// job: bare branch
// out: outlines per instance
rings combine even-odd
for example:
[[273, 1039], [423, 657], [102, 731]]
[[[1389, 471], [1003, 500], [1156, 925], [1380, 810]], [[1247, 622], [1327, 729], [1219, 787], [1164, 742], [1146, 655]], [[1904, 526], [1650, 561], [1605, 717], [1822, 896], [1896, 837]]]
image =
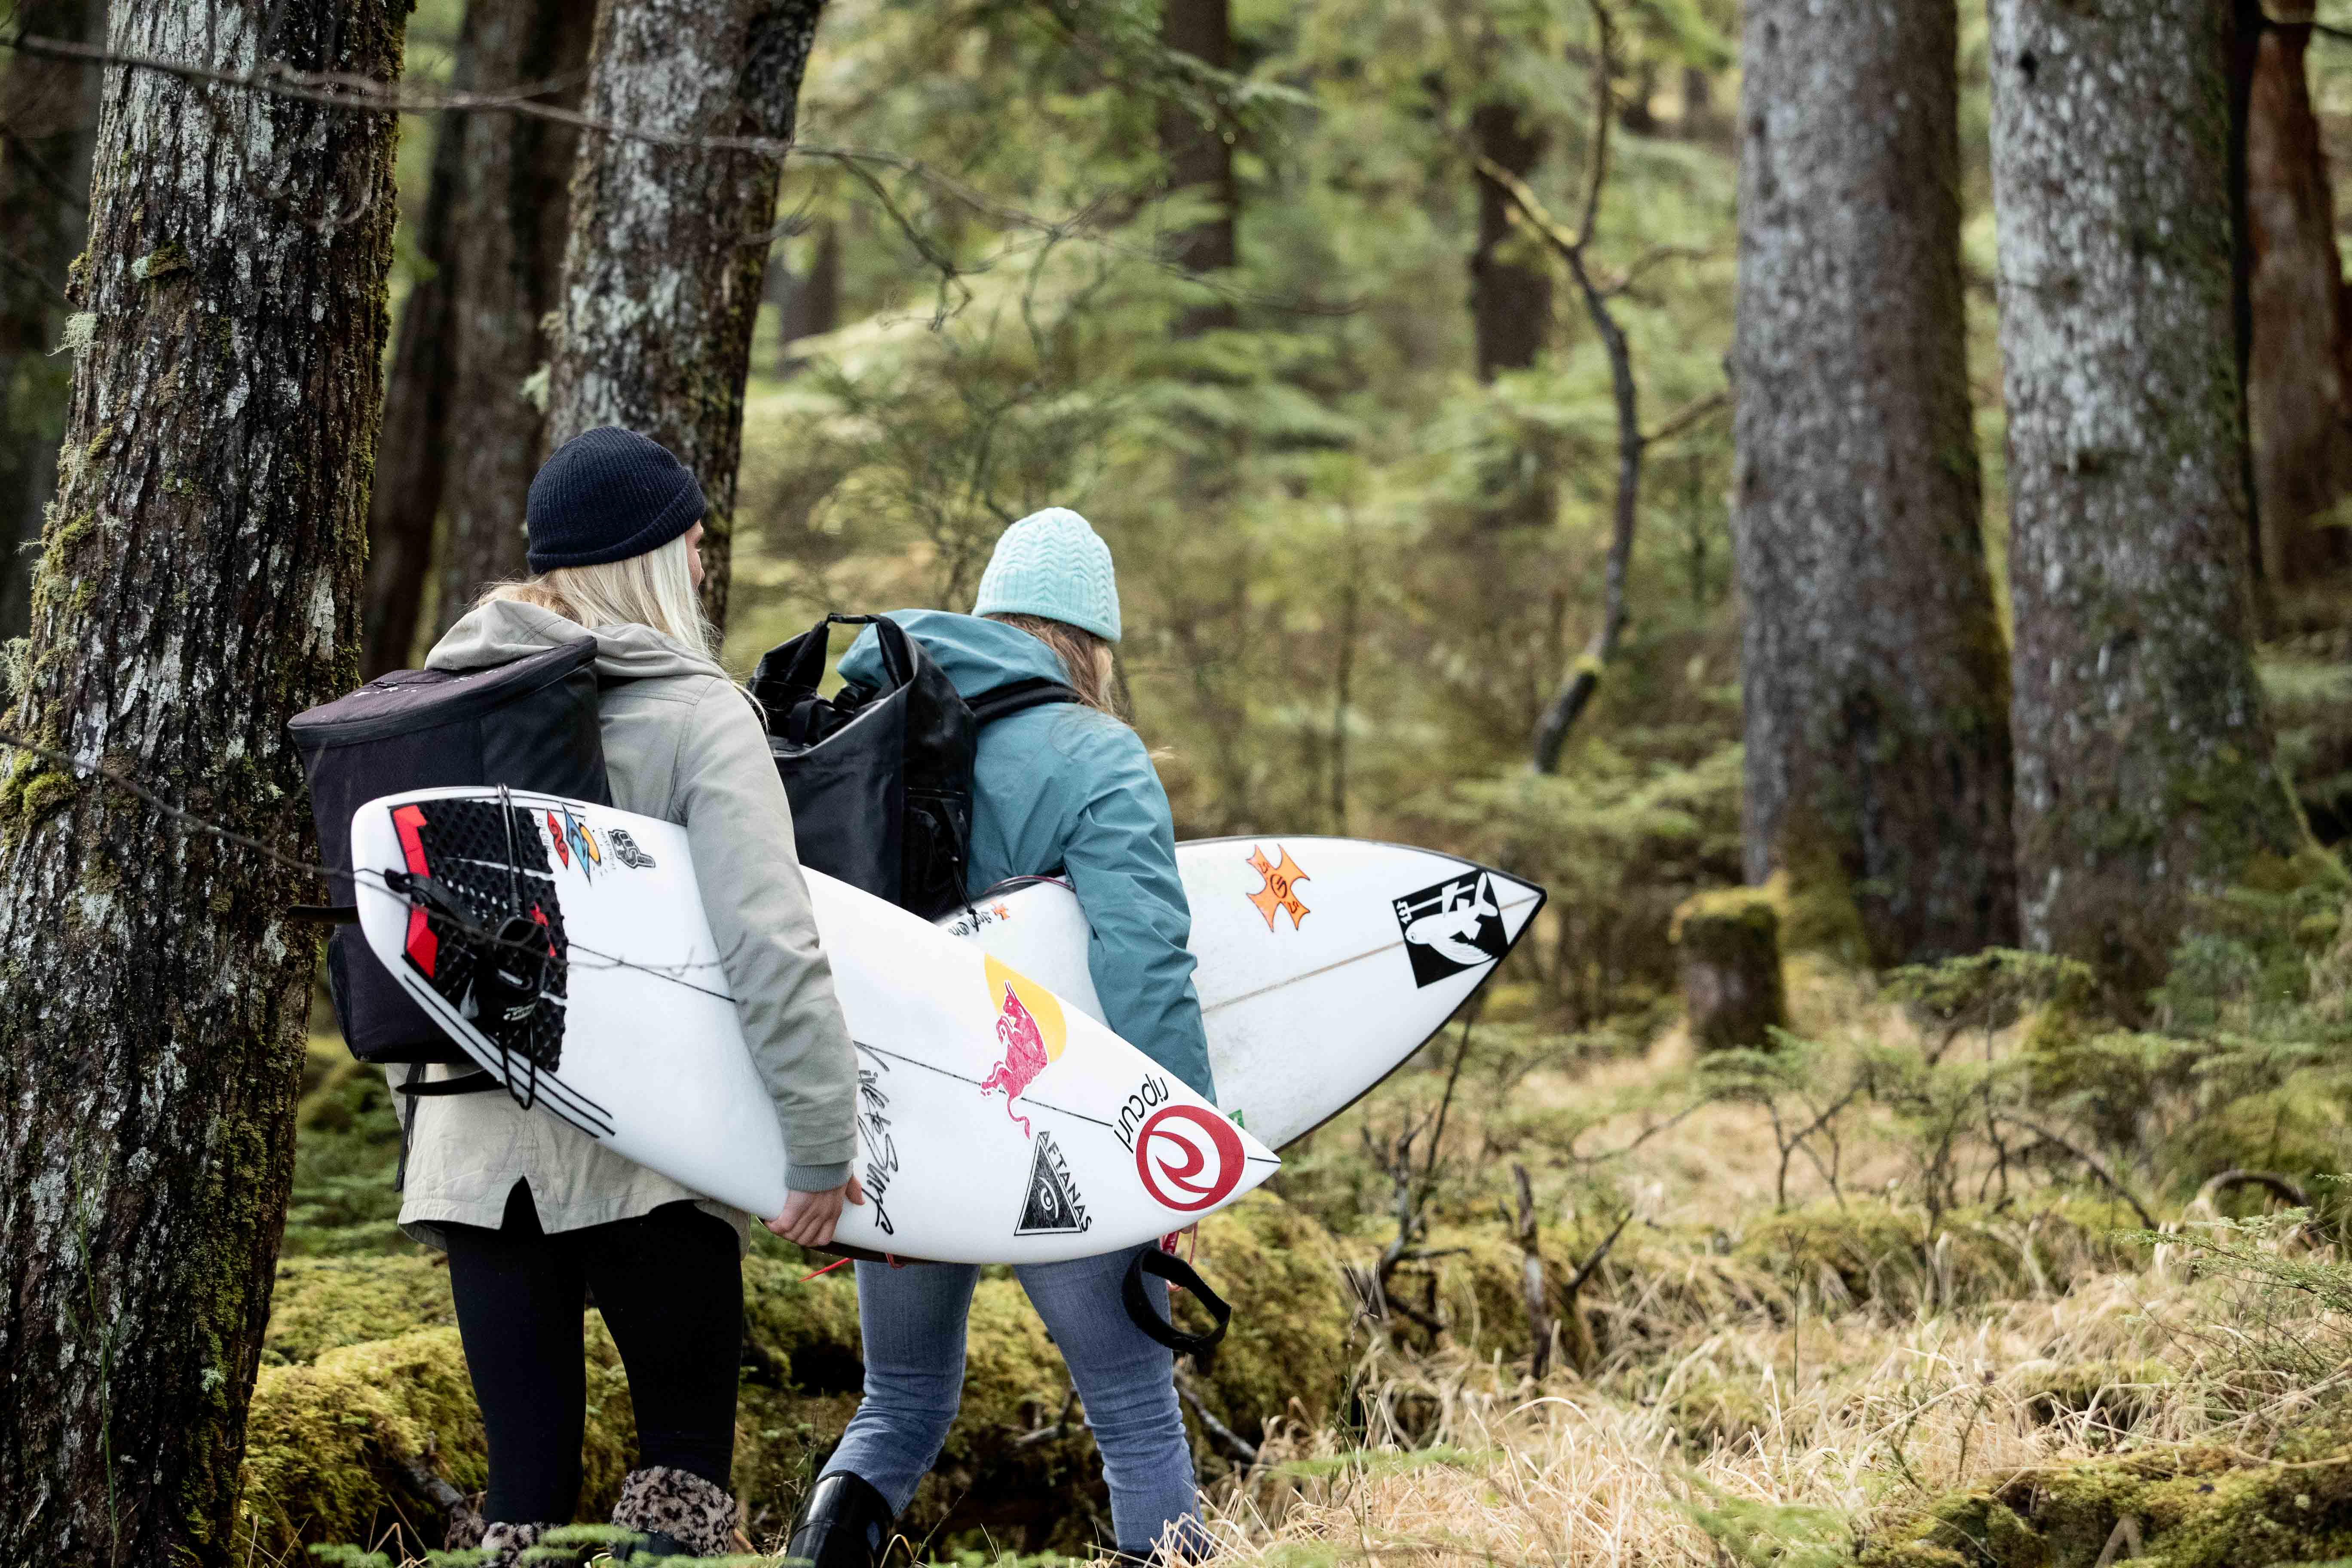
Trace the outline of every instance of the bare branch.
[[2294, 1207], [2309, 1208], [2313, 1206], [2311, 1198], [2303, 1188], [2287, 1178], [2273, 1173], [2232, 1168], [2215, 1175], [2201, 1185], [2193, 1203], [2210, 1206], [2213, 1201], [2222, 1192], [2247, 1185], [2261, 1186]]
[[2096, 1156], [2071, 1140], [2032, 1120], [2011, 1111], [1997, 1112], [1998, 1118], [2035, 1134], [2071, 1154], [2097, 1178], [2127, 1203], [2147, 1230], [2154, 1231], [2161, 1227], [2152, 1214], [2120, 1179]]
[[1655, 446], [1674, 438], [1705, 421], [1729, 405], [1728, 392], [1718, 390], [1696, 400], [1642, 437], [1644, 447]]
[[1175, 1373], [1175, 1384], [1181, 1398], [1192, 1409], [1213, 1441], [1232, 1458], [1245, 1468], [1256, 1466], [1259, 1459], [1259, 1449], [1240, 1436], [1209, 1412], [1181, 1367]]

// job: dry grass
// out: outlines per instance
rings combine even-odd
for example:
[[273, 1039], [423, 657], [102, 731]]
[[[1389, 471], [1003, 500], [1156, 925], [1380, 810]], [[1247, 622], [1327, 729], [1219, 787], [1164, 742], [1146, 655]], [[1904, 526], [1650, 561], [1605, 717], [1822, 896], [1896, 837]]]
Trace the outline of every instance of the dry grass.
[[1559, 1376], [1539, 1390], [1490, 1364], [1447, 1357], [1412, 1366], [1371, 1358], [1376, 1409], [1434, 1398], [1442, 1414], [1433, 1431], [1402, 1433], [1375, 1415], [1362, 1441], [1343, 1446], [1332, 1433], [1286, 1434], [1261, 1472], [1214, 1495], [1213, 1519], [1228, 1561], [1288, 1565], [1310, 1562], [1605, 1564], [1717, 1563], [1715, 1545], [1687, 1508], [1725, 1497], [1822, 1512], [1790, 1521], [1850, 1536], [1889, 1510], [1960, 1487], [2000, 1484], [2021, 1471], [2160, 1443], [2241, 1439], [2255, 1458], [2284, 1412], [2275, 1405], [2233, 1414], [2214, 1405], [2200, 1369], [2220, 1347], [2184, 1338], [2178, 1325], [2211, 1321], [2221, 1300], [2214, 1288], [2147, 1274], [2102, 1278], [2058, 1300], [2012, 1302], [1976, 1313], [1932, 1313], [1894, 1325], [1865, 1310], [1783, 1327], [1694, 1325], [1690, 1338], [1641, 1369], [1587, 1382]]

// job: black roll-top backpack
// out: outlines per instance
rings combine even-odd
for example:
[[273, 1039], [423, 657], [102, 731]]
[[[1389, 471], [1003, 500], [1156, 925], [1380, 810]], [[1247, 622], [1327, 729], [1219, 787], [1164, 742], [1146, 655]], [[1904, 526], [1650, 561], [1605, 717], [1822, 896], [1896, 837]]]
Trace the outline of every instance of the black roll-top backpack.
[[[1068, 685], [1045, 678], [1024, 678], [966, 701], [916, 639], [886, 616], [829, 615], [809, 631], [772, 649], [758, 665], [750, 689], [766, 710], [771, 750], [791, 802], [802, 864], [881, 897], [929, 921], [964, 904], [971, 817], [972, 767], [980, 730], [992, 721], [1037, 706], [1083, 701]], [[816, 695], [824, 675], [829, 629], [835, 625], [870, 625], [876, 628], [886, 674], [882, 689], [847, 683], [830, 700]]]
[[[357, 929], [350, 842], [352, 816], [361, 805], [381, 796], [436, 787], [502, 785], [609, 805], [611, 798], [598, 721], [595, 638], [586, 637], [494, 667], [464, 671], [396, 670], [289, 721], [305, 767], [323, 864], [329, 868], [328, 907], [317, 912], [339, 924], [327, 943], [327, 977], [338, 1023], [353, 1056], [380, 1064], [469, 1064], [470, 1058], [421, 1008], [374, 955]], [[424, 1086], [420, 1069], [409, 1075], [409, 1092], [495, 1088], [488, 1073]]]

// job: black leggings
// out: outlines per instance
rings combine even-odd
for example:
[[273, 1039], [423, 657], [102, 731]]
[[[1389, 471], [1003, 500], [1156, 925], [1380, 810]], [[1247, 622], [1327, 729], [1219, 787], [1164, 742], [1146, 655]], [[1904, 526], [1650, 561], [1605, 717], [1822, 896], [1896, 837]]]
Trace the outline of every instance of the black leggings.
[[626, 1367], [637, 1429], [640, 1467], [669, 1466], [729, 1487], [742, 1331], [741, 1275], [738, 1237], [730, 1226], [686, 1201], [667, 1205], [639, 1217], [549, 1236], [541, 1230], [525, 1184], [516, 1184], [499, 1230], [451, 1224], [445, 1228], [457, 1322], [488, 1442], [488, 1487], [483, 1517], [509, 1523], [569, 1522], [576, 1510], [581, 1485], [585, 1401], [583, 1312], [590, 1288]]

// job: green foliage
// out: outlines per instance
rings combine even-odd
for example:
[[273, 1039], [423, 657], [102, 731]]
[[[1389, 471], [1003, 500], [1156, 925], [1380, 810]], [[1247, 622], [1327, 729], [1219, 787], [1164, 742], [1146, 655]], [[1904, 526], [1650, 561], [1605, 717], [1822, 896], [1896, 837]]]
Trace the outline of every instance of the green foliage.
[[1720, 1553], [1750, 1568], [1832, 1568], [1853, 1560], [1856, 1533], [1851, 1521], [1832, 1510], [1802, 1505], [1777, 1504], [1732, 1496], [1694, 1476], [1690, 1483], [1705, 1500], [1692, 1500], [1680, 1506], [1717, 1544]]

